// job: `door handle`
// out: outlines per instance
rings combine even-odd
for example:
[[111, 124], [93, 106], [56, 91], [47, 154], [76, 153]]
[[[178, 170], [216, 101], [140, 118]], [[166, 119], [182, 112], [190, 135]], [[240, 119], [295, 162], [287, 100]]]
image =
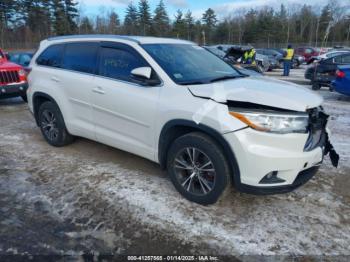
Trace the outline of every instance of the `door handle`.
[[95, 89], [94, 87], [92, 91], [99, 94], [105, 94], [105, 91], [100, 87], [95, 87]]
[[51, 80], [55, 82], [60, 82], [60, 80], [56, 77], [52, 76], [54, 77], [51, 77]]

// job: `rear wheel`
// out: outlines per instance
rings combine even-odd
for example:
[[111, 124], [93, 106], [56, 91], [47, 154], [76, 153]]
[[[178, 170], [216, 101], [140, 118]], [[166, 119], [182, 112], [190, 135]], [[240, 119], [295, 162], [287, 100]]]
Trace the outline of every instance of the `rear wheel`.
[[66, 128], [63, 117], [58, 107], [53, 102], [49, 101], [45, 102], [40, 106], [38, 115], [41, 131], [45, 139], [50, 145], [58, 147], [64, 146], [73, 142], [74, 138], [73, 136], [69, 134]]
[[320, 84], [316, 82], [312, 82], [312, 89], [315, 90], [320, 90], [321, 89], [321, 85]]
[[167, 164], [167, 168], [170, 178], [178, 192], [184, 196], [188, 200], [204, 205], [212, 204], [216, 202], [227, 188], [230, 181], [230, 171], [228, 163], [221, 149], [213, 139], [206, 135], [198, 132], [194, 132], [180, 137], [173, 143], [168, 152]]

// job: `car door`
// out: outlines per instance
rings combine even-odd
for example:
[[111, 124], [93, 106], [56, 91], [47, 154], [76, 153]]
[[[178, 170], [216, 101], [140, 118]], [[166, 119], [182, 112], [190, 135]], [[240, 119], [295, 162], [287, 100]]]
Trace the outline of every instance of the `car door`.
[[150, 159], [154, 159], [155, 146], [154, 135], [154, 126], [159, 94], [161, 86], [145, 86], [134, 80], [131, 75], [131, 71], [136, 68], [150, 66], [135, 49], [125, 44], [103, 42], [99, 51], [99, 71], [94, 81], [93, 98], [93, 116], [95, 127], [96, 139], [101, 142]]
[[73, 42], [65, 44], [62, 66], [62, 69], [64, 69], [56, 79], [59, 83], [64, 93], [64, 97], [66, 101], [66, 111], [70, 113], [66, 118], [71, 132], [80, 136], [92, 139], [95, 139], [94, 128], [94, 124], [92, 120], [92, 108], [91, 103], [94, 75], [97, 69], [97, 53], [99, 46], [99, 42]]

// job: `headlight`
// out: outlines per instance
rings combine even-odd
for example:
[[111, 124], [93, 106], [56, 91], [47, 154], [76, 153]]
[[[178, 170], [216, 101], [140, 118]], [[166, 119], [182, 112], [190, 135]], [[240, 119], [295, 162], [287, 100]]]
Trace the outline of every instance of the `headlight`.
[[24, 77], [22, 76], [26, 76], [26, 73], [24, 69], [20, 69], [18, 72], [19, 76]]
[[247, 111], [241, 111], [237, 112], [230, 109], [230, 113], [231, 115], [245, 123], [252, 128], [261, 131], [276, 133], [283, 133], [281, 134], [290, 133], [307, 133], [308, 129], [309, 118], [307, 113], [297, 113], [293, 114], [283, 113], [274, 113], [254, 111], [255, 112]]

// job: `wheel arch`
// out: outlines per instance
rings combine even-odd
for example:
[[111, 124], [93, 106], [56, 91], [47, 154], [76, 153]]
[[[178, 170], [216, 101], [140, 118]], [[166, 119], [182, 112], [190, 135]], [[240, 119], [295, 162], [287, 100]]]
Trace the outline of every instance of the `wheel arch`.
[[232, 181], [236, 184], [240, 184], [240, 173], [238, 163], [236, 159], [235, 155], [229, 144], [223, 136], [219, 132], [212, 128], [206, 125], [202, 124], [198, 124], [193, 121], [180, 119], [176, 119], [168, 122], [164, 125], [160, 134], [158, 146], [158, 158], [161, 168], [164, 169], [166, 168], [167, 157], [167, 153], [173, 141], [177, 138], [188, 133], [198, 131], [203, 133], [207, 135], [211, 138], [221, 147], [226, 158], [229, 164], [232, 177]]
[[49, 101], [52, 102], [59, 108], [58, 104], [57, 103], [54, 98], [47, 94], [42, 92], [35, 92], [33, 95], [32, 99], [33, 105], [33, 109], [34, 117], [36, 121], [37, 126], [39, 126], [39, 119], [38, 115], [40, 106], [45, 102]]

